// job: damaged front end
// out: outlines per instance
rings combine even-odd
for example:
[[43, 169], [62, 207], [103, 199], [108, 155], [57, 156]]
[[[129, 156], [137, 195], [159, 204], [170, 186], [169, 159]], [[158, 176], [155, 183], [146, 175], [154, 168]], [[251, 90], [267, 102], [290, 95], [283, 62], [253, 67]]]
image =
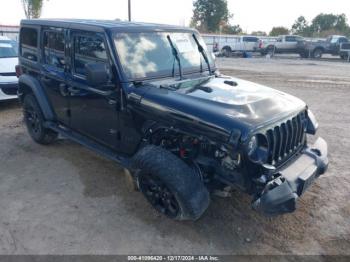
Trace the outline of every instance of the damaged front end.
[[314, 145], [310, 147], [307, 147], [301, 151], [299, 155], [291, 163], [279, 170], [273, 175], [274, 179], [268, 182], [258, 197], [253, 201], [252, 205], [254, 209], [266, 215], [271, 216], [287, 213], [295, 211], [298, 199], [314, 181], [317, 178], [321, 175], [324, 174], [328, 167], [327, 146], [326, 142], [322, 138], [318, 138]]

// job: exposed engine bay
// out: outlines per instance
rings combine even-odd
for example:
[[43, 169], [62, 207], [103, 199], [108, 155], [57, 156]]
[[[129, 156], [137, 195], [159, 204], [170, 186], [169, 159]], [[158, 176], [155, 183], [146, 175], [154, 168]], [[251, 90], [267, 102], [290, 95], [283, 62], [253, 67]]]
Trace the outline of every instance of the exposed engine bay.
[[[216, 190], [220, 190], [227, 186], [227, 181], [232, 181], [228, 184], [235, 183], [243, 179], [239, 169], [242, 168], [241, 154], [232, 152], [223, 145], [219, 145], [204, 137], [196, 137], [174, 131], [167, 129], [162, 129], [152, 135], [150, 143], [162, 147], [171, 152], [183, 160], [196, 171], [196, 172], [207, 185], [207, 187]], [[219, 183], [220, 179], [226, 182], [224, 183]]]

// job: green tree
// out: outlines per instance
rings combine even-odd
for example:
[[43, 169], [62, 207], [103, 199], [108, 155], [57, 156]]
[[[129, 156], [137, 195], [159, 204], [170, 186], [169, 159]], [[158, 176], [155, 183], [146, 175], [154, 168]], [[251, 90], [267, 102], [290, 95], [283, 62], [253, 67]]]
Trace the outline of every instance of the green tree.
[[24, 9], [25, 15], [28, 18], [26, 19], [38, 18], [40, 17], [43, 4], [43, 0], [21, 0]]
[[226, 27], [224, 26], [229, 26], [229, 19], [232, 18], [232, 14], [229, 11], [227, 5], [227, 0], [195, 0], [193, 3], [193, 16], [191, 22], [191, 27], [195, 27], [197, 29], [202, 32], [219, 32], [221, 26]]
[[322, 13], [318, 15], [312, 20], [311, 28], [313, 33], [317, 35], [321, 34], [321, 32], [325, 31], [332, 30], [340, 32], [344, 32], [344, 33], [348, 31], [349, 27], [347, 23], [347, 19], [345, 14], [336, 15], [332, 14], [324, 14]]
[[227, 34], [242, 34], [243, 31], [241, 27], [239, 26], [241, 25], [233, 25], [233, 26], [229, 24], [225, 24], [227, 25], [222, 26], [221, 31], [222, 33]]
[[284, 27], [273, 27], [270, 33], [268, 34], [271, 36], [287, 35], [289, 34], [289, 29]]
[[294, 34], [296, 34], [307, 37], [312, 35], [312, 32], [311, 28], [308, 23], [304, 16], [299, 16], [293, 25], [292, 26], [292, 30], [290, 31]]

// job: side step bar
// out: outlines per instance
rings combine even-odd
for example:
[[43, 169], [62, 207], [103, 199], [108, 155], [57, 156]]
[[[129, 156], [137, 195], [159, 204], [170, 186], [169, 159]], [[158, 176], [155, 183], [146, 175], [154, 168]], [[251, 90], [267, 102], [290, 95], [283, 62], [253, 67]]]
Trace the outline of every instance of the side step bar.
[[69, 139], [84, 146], [85, 147], [117, 163], [128, 169], [130, 166], [130, 161], [128, 157], [127, 156], [119, 155], [114, 151], [110, 149], [109, 148], [99, 144], [91, 139], [88, 138], [74, 131], [66, 129], [65, 127], [49, 121], [45, 122], [45, 127], [49, 128], [57, 132], [64, 137]]

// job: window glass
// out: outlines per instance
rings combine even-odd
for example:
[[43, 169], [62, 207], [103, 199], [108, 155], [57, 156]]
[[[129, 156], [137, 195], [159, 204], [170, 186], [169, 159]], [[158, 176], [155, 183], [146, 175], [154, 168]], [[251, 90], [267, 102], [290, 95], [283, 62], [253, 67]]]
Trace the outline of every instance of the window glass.
[[38, 32], [36, 29], [32, 28], [28, 28], [24, 27], [25, 28], [22, 28], [20, 33], [21, 51], [21, 55], [25, 58], [33, 61], [37, 61], [37, 55], [38, 49], [37, 51], [38, 39]]
[[340, 38], [339, 41], [339, 43], [344, 43], [348, 41], [346, 38]]
[[0, 58], [1, 58], [17, 57], [18, 55], [18, 51], [17, 53], [18, 48], [17, 44], [13, 41], [7, 40], [0, 40]]
[[50, 31], [46, 31], [45, 33], [44, 31], [44, 58], [46, 63], [50, 65], [54, 66], [60, 69], [63, 69], [65, 64], [64, 45], [64, 34], [61, 32]]
[[254, 37], [243, 37], [243, 41], [246, 42], [257, 42], [258, 40], [258, 38]]
[[[115, 34], [114, 40], [117, 51], [124, 70], [128, 77], [134, 79], [158, 76], [172, 75], [173, 69], [178, 74], [178, 66], [176, 61], [172, 52], [171, 46], [167, 37], [170, 37], [174, 45], [178, 50], [183, 72], [189, 72], [200, 71], [200, 69], [206, 70], [207, 68], [202, 56], [199, 52], [195, 41], [191, 33], [185, 32], [153, 32], [151, 33], [121, 33]], [[213, 62], [211, 57], [202, 38], [197, 34], [197, 38], [199, 42], [205, 49], [208, 55], [209, 62], [211, 63], [213, 68]]]
[[104, 42], [102, 37], [78, 35], [74, 37], [74, 51], [75, 49], [74, 60], [75, 72], [81, 75], [86, 75], [85, 65], [89, 63], [104, 63], [108, 64], [107, 54]]
[[331, 38], [331, 43], [337, 43], [339, 39], [339, 37], [335, 37]]
[[33, 28], [22, 28], [21, 31], [21, 43], [24, 45], [32, 47], [37, 47], [37, 39], [38, 35], [37, 34], [37, 30]]
[[285, 38], [286, 42], [296, 42], [296, 37], [292, 36], [286, 36]]

